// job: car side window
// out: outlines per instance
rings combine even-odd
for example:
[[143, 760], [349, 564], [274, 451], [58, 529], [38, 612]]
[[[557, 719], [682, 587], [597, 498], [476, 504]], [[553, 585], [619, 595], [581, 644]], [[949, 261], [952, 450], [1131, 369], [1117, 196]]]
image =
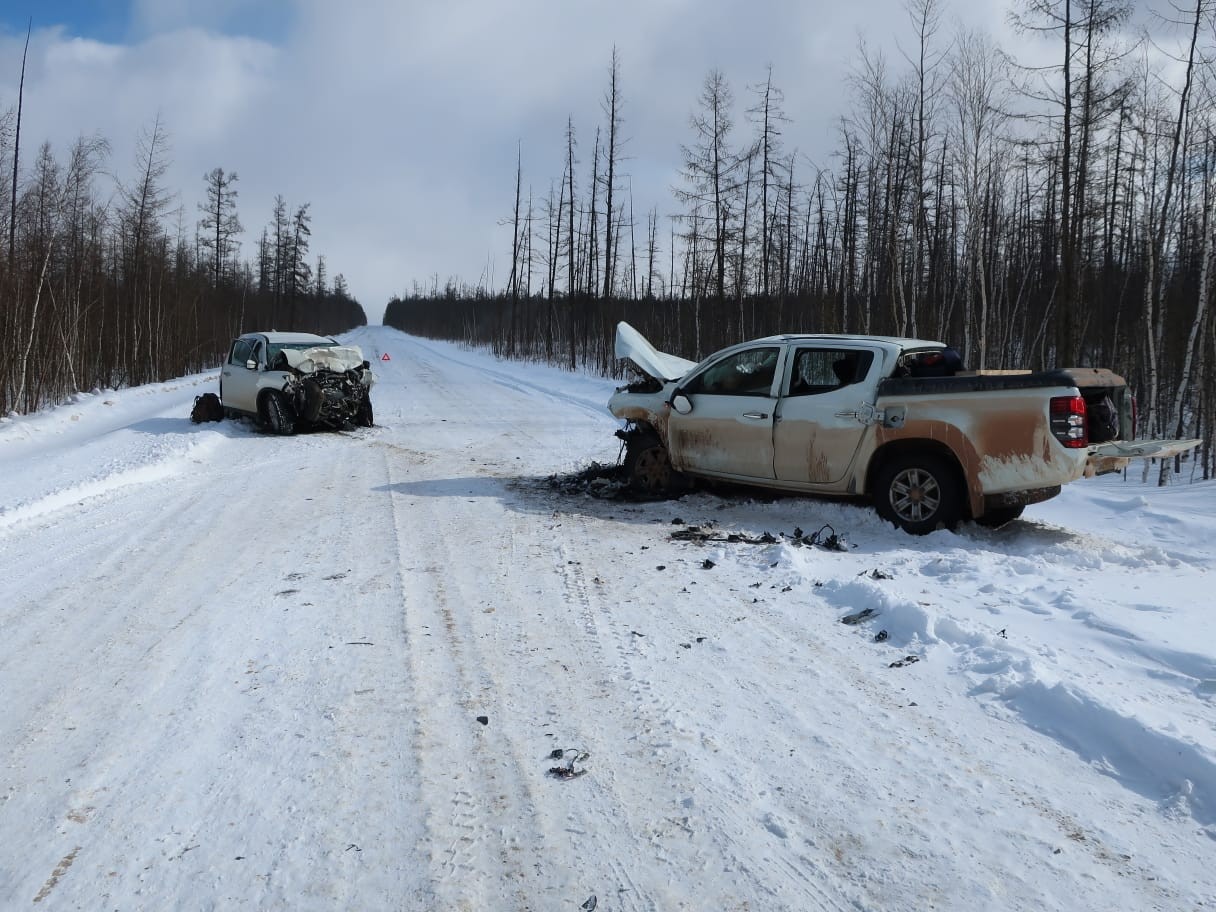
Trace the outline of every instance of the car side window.
[[251, 344], [249, 340], [237, 339], [233, 344], [229, 358], [229, 363], [235, 365], [244, 366], [246, 362], [251, 356]]
[[738, 352], [720, 360], [693, 379], [682, 390], [688, 394], [753, 395], [769, 395], [780, 351], [779, 347], [761, 347]]
[[812, 395], [836, 390], [864, 380], [873, 361], [873, 351], [810, 348], [801, 348], [796, 352], [791, 373], [788, 396]]

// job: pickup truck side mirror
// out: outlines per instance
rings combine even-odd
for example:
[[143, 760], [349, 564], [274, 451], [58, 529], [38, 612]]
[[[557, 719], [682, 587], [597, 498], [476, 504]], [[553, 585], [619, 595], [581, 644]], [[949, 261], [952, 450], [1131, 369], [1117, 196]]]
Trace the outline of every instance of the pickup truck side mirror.
[[671, 407], [678, 413], [682, 415], [686, 415], [690, 413], [693, 408], [691, 400], [683, 393], [677, 392], [672, 397], [670, 401]]

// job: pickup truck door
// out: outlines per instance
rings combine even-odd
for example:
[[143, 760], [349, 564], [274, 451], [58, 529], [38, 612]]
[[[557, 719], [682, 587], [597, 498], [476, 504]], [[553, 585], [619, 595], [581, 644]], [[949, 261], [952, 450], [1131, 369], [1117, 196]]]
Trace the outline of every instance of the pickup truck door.
[[779, 480], [801, 483], [831, 485], [842, 480], [850, 467], [868, 426], [864, 419], [865, 405], [872, 405], [876, 384], [870, 375], [879, 371], [873, 351], [833, 343], [799, 345], [792, 350], [789, 369], [781, 387], [774, 434], [775, 477]]
[[674, 465], [682, 470], [709, 474], [772, 480], [774, 476], [773, 427], [780, 364], [784, 346], [761, 345], [730, 353], [695, 374], [677, 391], [688, 397], [693, 406], [689, 414], [681, 414], [673, 408], [668, 419], [669, 450]]

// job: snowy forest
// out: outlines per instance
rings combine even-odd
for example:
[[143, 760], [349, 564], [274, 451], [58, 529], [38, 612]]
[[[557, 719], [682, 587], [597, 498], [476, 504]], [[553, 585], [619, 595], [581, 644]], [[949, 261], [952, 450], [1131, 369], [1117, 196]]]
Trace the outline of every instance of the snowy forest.
[[21, 131], [21, 98], [0, 116], [0, 337], [5, 355], [0, 361], [0, 414], [25, 413], [55, 403], [80, 390], [121, 387], [163, 380], [216, 366], [235, 334], [269, 327], [331, 333], [367, 323], [361, 305], [351, 297], [342, 274], [329, 278], [324, 256], [310, 257], [311, 212], [307, 203], [291, 208], [280, 195], [255, 244], [253, 261], [241, 258], [238, 174], [218, 167], [204, 175], [204, 200], [194, 212], [179, 201], [182, 194], [164, 183], [171, 153], [169, 131], [158, 115], [139, 137], [137, 156], [124, 179], [113, 179], [106, 137], [79, 137], [64, 158], [57, 158], [47, 142], [27, 156]]
[[506, 219], [511, 228], [510, 275], [502, 291], [452, 280], [420, 285], [389, 303], [384, 323], [416, 334], [488, 345], [501, 355], [610, 372], [615, 323], [627, 319], [661, 349], [696, 359], [737, 341], [779, 332], [851, 332], [942, 339], [956, 346], [972, 369], [1107, 366], [1125, 375], [1138, 396], [1139, 437], [1202, 437], [1192, 477], [1209, 477], [1216, 464], [1216, 322], [1211, 315], [1216, 143], [1214, 0], [1191, 0], [1132, 40], [1134, 6], [1126, 0], [1019, 0], [1009, 15], [1019, 31], [1052, 43], [1053, 65], [1028, 68], [978, 32], [950, 32], [941, 0], [908, 0], [905, 7], [916, 42], [894, 61], [860, 44], [834, 132], [833, 159], [818, 166], [783, 141], [793, 113], [772, 67], [752, 85], [737, 87], [712, 70], [695, 100], [670, 202], [635, 205], [627, 178], [628, 75], [613, 51], [593, 132], [578, 133], [572, 113], [558, 136], [564, 165], [560, 174], [544, 175], [541, 194], [524, 174], [527, 145], [520, 150]]

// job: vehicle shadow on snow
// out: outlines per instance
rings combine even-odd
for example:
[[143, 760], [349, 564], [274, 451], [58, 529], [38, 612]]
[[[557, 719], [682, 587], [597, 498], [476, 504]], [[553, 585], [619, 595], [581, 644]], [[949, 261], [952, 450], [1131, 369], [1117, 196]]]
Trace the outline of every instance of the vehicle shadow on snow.
[[728, 485], [701, 487], [678, 498], [646, 497], [594, 484], [595, 472], [583, 472], [569, 475], [477, 475], [392, 483], [373, 489], [407, 497], [495, 499], [514, 512], [550, 516], [557, 512], [577, 514], [596, 519], [649, 525], [679, 521], [694, 524], [712, 524], [749, 534], [786, 532], [799, 527], [811, 533], [826, 524], [854, 545], [867, 545], [883, 551], [895, 544], [902, 549], [935, 550], [947, 544], [1004, 552], [1022, 553], [1029, 547], [1038, 549], [1079, 542], [1081, 537], [1067, 529], [1039, 524], [1028, 518], [1017, 519], [996, 530], [965, 521], [954, 533], [938, 532], [923, 537], [904, 535], [878, 517], [868, 502], [831, 499]]
[[153, 436], [179, 435], [192, 434], [207, 429], [220, 431], [230, 436], [245, 436], [257, 433], [257, 429], [251, 424], [233, 420], [227, 420], [220, 422], [207, 422], [196, 424], [188, 418], [178, 418], [164, 417], [146, 419], [134, 422], [126, 426], [128, 430]]

